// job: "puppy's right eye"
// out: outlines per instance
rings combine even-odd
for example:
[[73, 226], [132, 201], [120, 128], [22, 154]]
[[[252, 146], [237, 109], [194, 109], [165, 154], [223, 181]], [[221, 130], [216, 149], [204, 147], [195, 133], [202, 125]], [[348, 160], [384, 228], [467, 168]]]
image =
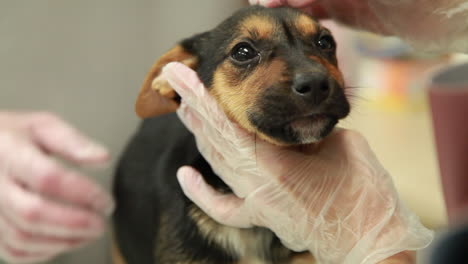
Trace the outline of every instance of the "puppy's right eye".
[[231, 56], [235, 61], [240, 62], [246, 62], [251, 60], [259, 56], [259, 54], [249, 43], [245, 42], [241, 42], [234, 47], [231, 52]]

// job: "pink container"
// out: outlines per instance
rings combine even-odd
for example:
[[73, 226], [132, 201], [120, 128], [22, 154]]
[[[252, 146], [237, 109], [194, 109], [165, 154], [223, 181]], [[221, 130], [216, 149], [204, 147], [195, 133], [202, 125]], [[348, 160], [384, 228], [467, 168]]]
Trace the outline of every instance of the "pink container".
[[434, 76], [429, 88], [429, 95], [434, 131], [437, 152], [438, 156], [441, 179], [449, 220], [452, 223], [467, 220], [468, 212], [468, 63], [451, 67], [440, 72]]

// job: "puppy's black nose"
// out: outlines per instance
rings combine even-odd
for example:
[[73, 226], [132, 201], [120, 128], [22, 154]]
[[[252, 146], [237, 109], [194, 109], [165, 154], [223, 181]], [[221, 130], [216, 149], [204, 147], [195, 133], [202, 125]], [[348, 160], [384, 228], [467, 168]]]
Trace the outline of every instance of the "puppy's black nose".
[[315, 103], [320, 103], [326, 99], [329, 95], [331, 91], [330, 83], [327, 75], [320, 73], [311, 73], [309, 74], [303, 74], [297, 75], [294, 79], [292, 88], [294, 93], [304, 98], [304, 99], [311, 100]]

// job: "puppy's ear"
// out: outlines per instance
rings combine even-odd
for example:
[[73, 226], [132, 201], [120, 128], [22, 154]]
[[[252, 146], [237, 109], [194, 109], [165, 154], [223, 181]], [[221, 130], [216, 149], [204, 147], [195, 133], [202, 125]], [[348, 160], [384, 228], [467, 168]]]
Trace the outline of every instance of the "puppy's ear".
[[171, 62], [180, 62], [195, 70], [198, 63], [198, 56], [197, 52], [200, 48], [200, 42], [206, 34], [205, 32], [204, 34], [200, 34], [185, 40], [167, 52], [155, 62], [147, 74], [145, 78], [136, 101], [135, 110], [138, 116], [142, 118], [147, 118], [167, 113], [176, 111], [179, 105], [179, 98], [168, 82], [160, 76], [162, 68], [167, 64]]

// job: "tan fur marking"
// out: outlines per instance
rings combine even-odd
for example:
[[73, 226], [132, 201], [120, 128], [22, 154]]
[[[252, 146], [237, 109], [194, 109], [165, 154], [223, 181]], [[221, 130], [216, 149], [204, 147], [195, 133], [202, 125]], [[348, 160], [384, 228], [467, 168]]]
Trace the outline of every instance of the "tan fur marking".
[[308, 253], [301, 253], [303, 254], [298, 254], [295, 256], [293, 258], [290, 263], [291, 264], [315, 264], [316, 262], [312, 254]]
[[312, 19], [309, 16], [302, 14], [296, 18], [295, 22], [295, 26], [300, 33], [304, 36], [309, 36], [317, 33], [318, 29], [318, 24]]
[[275, 144], [282, 144], [256, 130], [251, 124], [248, 119], [247, 114], [248, 109], [254, 108], [256, 103], [257, 95], [274, 84], [279, 82], [284, 78], [283, 74], [285, 71], [285, 64], [282, 60], [276, 59], [267, 64], [257, 66], [255, 70], [251, 73], [249, 77], [245, 79], [238, 85], [233, 86], [239, 76], [238, 70], [227, 61], [222, 64], [214, 74], [213, 83], [211, 93], [226, 112], [227, 116], [236, 122], [242, 127], [253, 133], [255, 133], [265, 140], [269, 141]]
[[341, 72], [338, 68], [338, 67], [330, 63], [324, 59], [320, 57], [314, 56], [309, 56], [309, 58], [316, 61], [321, 64], [327, 69], [329, 74], [342, 86], [344, 86], [344, 79]]
[[146, 76], [137, 99], [135, 107], [135, 110], [138, 116], [142, 118], [146, 118], [163, 114], [176, 111], [179, 105], [173, 99], [176, 94], [167, 82], [161, 79], [157, 78], [161, 72], [161, 70], [167, 63], [177, 61], [183, 63], [192, 68], [196, 67], [197, 59], [191, 54], [185, 51], [182, 46], [178, 45], [166, 53], [159, 59], [153, 65]]
[[113, 238], [112, 242], [111, 255], [112, 259], [112, 263], [115, 264], [126, 264], [126, 262], [121, 254], [117, 244], [115, 240]]
[[[271, 37], [275, 30], [275, 24], [273, 19], [266, 17], [253, 15], [248, 17], [240, 24], [241, 28], [241, 34], [245, 37], [251, 37], [251, 38], [255, 37], [258, 39], [266, 39]], [[256, 36], [252, 36], [253, 33]]]

